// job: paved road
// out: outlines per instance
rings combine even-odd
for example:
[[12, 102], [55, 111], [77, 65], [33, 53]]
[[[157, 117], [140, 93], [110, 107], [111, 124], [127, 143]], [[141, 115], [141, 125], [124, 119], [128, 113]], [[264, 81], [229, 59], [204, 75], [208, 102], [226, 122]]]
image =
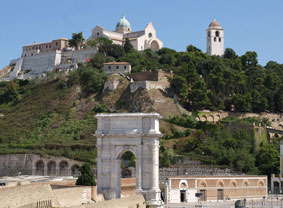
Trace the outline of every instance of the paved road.
[[[261, 200], [249, 200], [246, 205], [249, 208], [283, 208], [283, 201], [280, 199], [277, 200], [276, 198], [272, 199], [268, 199], [265, 203]], [[233, 201], [228, 201], [224, 202], [203, 202], [202, 205], [203, 208], [234, 208], [235, 206], [235, 202]], [[168, 208], [191, 208], [202, 207], [197, 205], [199, 205], [199, 203], [181, 203], [179, 204], [172, 204], [166, 205], [163, 207]]]

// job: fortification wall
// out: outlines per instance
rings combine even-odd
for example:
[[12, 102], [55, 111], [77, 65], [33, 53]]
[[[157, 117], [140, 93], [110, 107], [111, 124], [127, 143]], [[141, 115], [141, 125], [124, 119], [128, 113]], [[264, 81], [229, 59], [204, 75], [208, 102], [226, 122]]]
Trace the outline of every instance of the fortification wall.
[[96, 49], [90, 48], [89, 49], [85, 49], [73, 51], [67, 51], [63, 53], [64, 59], [69, 58], [69, 59], [73, 59], [80, 62], [86, 62], [86, 59], [89, 58], [90, 58], [97, 52]]
[[43, 72], [53, 68], [56, 64], [57, 65], [61, 63], [61, 51], [55, 51], [53, 52], [47, 53], [43, 53], [36, 55], [27, 57], [23, 57], [23, 61], [21, 69], [24, 70], [32, 70], [30, 71], [34, 74], [42, 74]]

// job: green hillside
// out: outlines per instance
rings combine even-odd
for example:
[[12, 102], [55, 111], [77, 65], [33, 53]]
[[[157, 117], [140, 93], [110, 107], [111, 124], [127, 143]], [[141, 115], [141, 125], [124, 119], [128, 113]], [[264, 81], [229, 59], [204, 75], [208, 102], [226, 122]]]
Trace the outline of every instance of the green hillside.
[[[99, 51], [92, 59], [90, 63], [80, 65], [78, 70], [69, 74], [61, 73], [50, 73], [45, 78], [30, 80], [17, 80], [0, 83], [0, 115], [0, 147], [0, 154], [21, 153], [37, 153], [43, 155], [63, 156], [87, 162], [95, 163], [96, 154], [96, 141], [94, 135], [96, 128], [95, 114], [101, 112], [157, 112], [162, 113], [161, 130], [164, 135], [161, 140], [160, 157], [161, 166], [173, 165], [184, 156], [202, 160], [205, 164], [231, 168], [235, 170], [247, 173], [266, 174], [278, 172], [279, 139], [268, 144], [264, 129], [259, 133], [251, 126], [254, 122], [263, 124], [268, 122], [254, 118], [241, 120], [234, 118], [229, 118], [216, 124], [195, 121], [194, 116], [182, 116], [173, 98], [175, 94], [178, 102], [187, 110], [195, 112], [202, 109], [219, 110], [232, 110], [244, 112], [282, 112], [283, 108], [282, 82], [283, 78], [283, 66], [274, 62], [268, 63], [266, 67], [258, 66], [256, 59], [256, 53], [249, 52], [243, 56], [237, 57], [232, 51], [226, 50], [224, 58], [208, 56], [190, 45], [186, 52], [177, 52], [171, 49], [164, 48], [156, 52], [149, 50], [142, 52], [131, 50], [125, 51], [123, 47], [106, 42], [100, 42]], [[138, 90], [134, 93], [130, 93], [128, 80], [118, 75], [107, 76], [99, 70], [105, 61], [130, 61], [134, 72], [157, 69], [161, 68], [168, 72], [172, 71], [174, 75], [170, 80], [172, 86], [167, 95], [159, 90]], [[118, 87], [112, 92], [103, 92], [103, 86], [106, 79], [111, 80], [115, 79], [119, 81]], [[166, 101], [162, 104], [154, 101], [158, 99]]]

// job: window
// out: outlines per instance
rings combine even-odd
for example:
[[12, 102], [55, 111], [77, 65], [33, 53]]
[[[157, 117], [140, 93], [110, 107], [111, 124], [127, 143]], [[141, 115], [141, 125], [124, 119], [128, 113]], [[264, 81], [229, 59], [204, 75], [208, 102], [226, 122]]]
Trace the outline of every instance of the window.
[[108, 69], [111, 69], [111, 66], [108, 66]]
[[56, 42], [56, 47], [58, 44], [58, 42]]
[[209, 30], [207, 34], [209, 38], [211, 35]]
[[128, 28], [128, 31], [130, 31], [130, 28]]
[[46, 48], [48, 48], [48, 45], [46, 45]]
[[219, 38], [219, 42], [221, 42], [221, 38]]
[[119, 69], [119, 66], [116, 66], [116, 69]]
[[99, 32], [97, 32], [97, 36], [99, 36]]
[[124, 70], [125, 69], [128, 67], [124, 66]]
[[51, 48], [51, 44], [50, 43], [49, 48]]
[[33, 53], [31, 53], [31, 56], [33, 56]]
[[152, 33], [149, 33], [148, 36], [150, 39], [152, 37]]
[[214, 42], [216, 42], [216, 37], [214, 37]]
[[39, 47], [36, 47], [36, 51], [38, 48]]
[[215, 34], [216, 37], [219, 37], [219, 31], [216, 31]]

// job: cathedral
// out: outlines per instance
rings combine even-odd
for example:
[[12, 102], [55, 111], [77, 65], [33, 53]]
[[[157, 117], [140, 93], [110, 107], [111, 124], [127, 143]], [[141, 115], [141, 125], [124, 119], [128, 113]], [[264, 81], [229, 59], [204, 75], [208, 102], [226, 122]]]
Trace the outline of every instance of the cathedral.
[[142, 51], [146, 49], [150, 49], [154, 51], [156, 51], [162, 48], [163, 46], [163, 42], [157, 38], [156, 34], [156, 30], [151, 22], [147, 24], [144, 30], [133, 32], [132, 31], [131, 26], [129, 22], [126, 18], [124, 14], [116, 25], [116, 27], [115, 31], [110, 31], [103, 28], [97, 25], [92, 31], [92, 33], [88, 40], [92, 40], [99, 37], [106, 37], [113, 41], [114, 45], [115, 44], [123, 45], [127, 37], [129, 39], [131, 44], [132, 44], [134, 49], [138, 51]]

